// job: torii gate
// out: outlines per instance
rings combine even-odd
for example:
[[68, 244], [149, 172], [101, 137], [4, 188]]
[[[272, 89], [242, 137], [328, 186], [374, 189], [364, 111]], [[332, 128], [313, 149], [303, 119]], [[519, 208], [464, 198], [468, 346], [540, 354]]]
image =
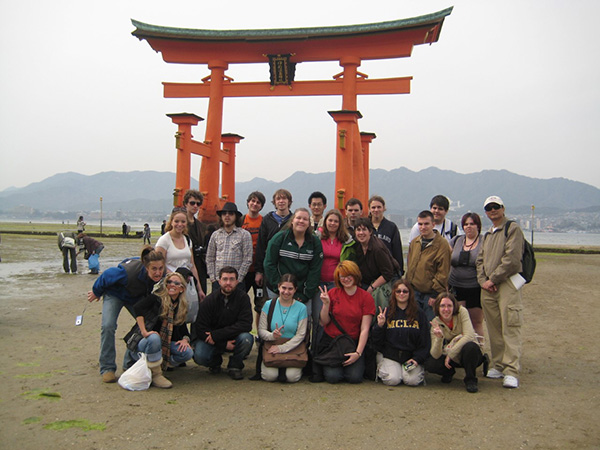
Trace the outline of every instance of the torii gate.
[[[203, 118], [187, 113], [168, 115], [178, 126], [176, 141], [178, 152], [175, 203], [181, 205], [182, 193], [190, 186], [190, 159], [192, 153], [202, 155], [202, 161], [199, 178], [199, 190], [206, 196], [199, 215], [200, 220], [211, 222], [216, 220], [216, 213], [224, 201], [235, 201], [235, 146], [244, 137], [237, 135], [222, 135], [223, 101], [225, 97], [248, 97], [342, 95], [342, 108], [338, 111], [328, 111], [337, 125], [335, 195], [337, 208], [342, 210], [346, 200], [354, 196], [366, 204], [368, 195], [369, 147], [376, 134], [359, 132], [358, 121], [362, 116], [357, 109], [357, 95], [392, 94], [409, 94], [411, 77], [372, 79], [357, 70], [363, 60], [409, 57], [415, 45], [438, 42], [444, 19], [453, 12], [451, 7], [442, 11], [419, 17], [371, 24], [332, 27], [256, 30], [208, 30], [171, 28], [151, 25], [132, 20], [135, 29], [132, 34], [141, 40], [145, 39], [154, 50], [161, 53], [164, 61], [171, 63], [207, 64], [211, 72], [201, 83], [164, 83], [164, 98], [209, 98], [205, 138], [203, 143], [192, 140], [191, 128]], [[331, 80], [293, 81], [296, 62], [338, 61], [343, 71]], [[256, 63], [269, 62], [271, 71], [271, 82], [236, 82], [225, 74], [230, 64]], [[221, 199], [219, 193], [220, 162], [224, 164]]]

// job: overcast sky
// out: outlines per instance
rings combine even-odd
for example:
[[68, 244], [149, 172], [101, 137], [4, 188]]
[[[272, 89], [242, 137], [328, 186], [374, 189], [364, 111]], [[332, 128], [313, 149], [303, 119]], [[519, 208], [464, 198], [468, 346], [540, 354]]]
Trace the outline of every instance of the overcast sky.
[[[451, 15], [447, 17], [437, 44], [416, 46], [411, 58], [363, 63], [359, 69], [373, 79], [413, 75], [412, 91], [409, 95], [360, 96], [360, 129], [378, 134], [371, 147], [371, 168], [391, 169], [403, 166], [416, 171], [432, 166], [467, 173], [488, 169], [502, 169], [537, 178], [563, 177], [599, 187], [600, 101], [600, 42], [597, 23], [600, 1], [516, 0], [492, 1], [312, 0], [286, 2], [234, 0], [219, 2], [173, 0], [67, 1], [0, 0], [0, 191], [11, 186], [22, 187], [61, 172], [71, 171], [87, 174], [109, 171], [154, 170], [175, 172], [174, 126], [165, 113], [190, 112], [206, 118], [208, 99], [163, 99], [161, 82], [197, 82], [209, 74], [208, 67], [167, 64], [147, 43], [132, 36], [131, 18], [156, 25], [208, 29], [286, 28], [359, 24], [409, 18], [455, 7]], [[341, 109], [341, 97], [322, 97], [225, 99], [223, 132], [238, 133], [246, 138], [238, 145], [237, 181], [246, 181], [256, 176], [279, 181], [299, 170], [318, 173], [335, 170], [335, 124], [326, 111]], [[297, 66], [296, 80], [329, 79], [342, 70], [337, 63], [302, 63]], [[256, 65], [231, 65], [226, 74], [238, 81], [269, 81], [268, 64]], [[192, 175], [197, 178], [201, 158], [194, 155]], [[203, 141], [205, 129], [201, 121], [193, 137]]]

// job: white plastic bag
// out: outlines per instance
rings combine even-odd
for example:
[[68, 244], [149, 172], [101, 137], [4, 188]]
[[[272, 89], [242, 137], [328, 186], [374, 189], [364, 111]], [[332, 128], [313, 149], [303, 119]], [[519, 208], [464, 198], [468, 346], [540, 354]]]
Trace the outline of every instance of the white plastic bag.
[[138, 361], [121, 375], [118, 380], [119, 385], [125, 389], [133, 391], [145, 390], [149, 388], [152, 381], [152, 375], [147, 363], [147, 358], [145, 353], [139, 353], [139, 357]]
[[191, 277], [187, 284], [186, 292], [186, 296], [188, 304], [188, 310], [186, 318], [186, 323], [195, 323], [196, 319], [199, 309], [199, 300], [198, 293], [196, 289], [195, 282], [193, 277]]

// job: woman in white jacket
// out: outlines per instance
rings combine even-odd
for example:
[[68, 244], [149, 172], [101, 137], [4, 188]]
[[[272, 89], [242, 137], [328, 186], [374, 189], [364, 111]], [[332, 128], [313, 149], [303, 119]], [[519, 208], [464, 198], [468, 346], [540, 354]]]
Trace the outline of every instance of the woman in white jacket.
[[471, 393], [478, 392], [476, 370], [479, 365], [484, 364], [484, 376], [487, 371], [487, 357], [482, 354], [467, 309], [458, 305], [454, 295], [448, 292], [439, 294], [434, 305], [435, 318], [431, 322], [431, 345], [430, 356], [425, 365], [427, 371], [442, 376], [442, 383], [451, 383], [456, 367], [462, 367], [465, 371], [464, 383], [467, 391]]

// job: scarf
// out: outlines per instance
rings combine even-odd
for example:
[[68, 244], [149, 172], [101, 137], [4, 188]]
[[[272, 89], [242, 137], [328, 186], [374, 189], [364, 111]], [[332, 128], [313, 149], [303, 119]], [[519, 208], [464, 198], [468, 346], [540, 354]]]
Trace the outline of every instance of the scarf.
[[170, 346], [173, 330], [173, 326], [174, 312], [179, 302], [172, 303], [169, 308], [168, 315], [164, 318], [161, 326], [160, 333], [162, 348], [162, 353], [163, 359], [162, 366], [162, 370], [166, 370], [168, 364], [170, 360], [170, 352], [171, 354]]

